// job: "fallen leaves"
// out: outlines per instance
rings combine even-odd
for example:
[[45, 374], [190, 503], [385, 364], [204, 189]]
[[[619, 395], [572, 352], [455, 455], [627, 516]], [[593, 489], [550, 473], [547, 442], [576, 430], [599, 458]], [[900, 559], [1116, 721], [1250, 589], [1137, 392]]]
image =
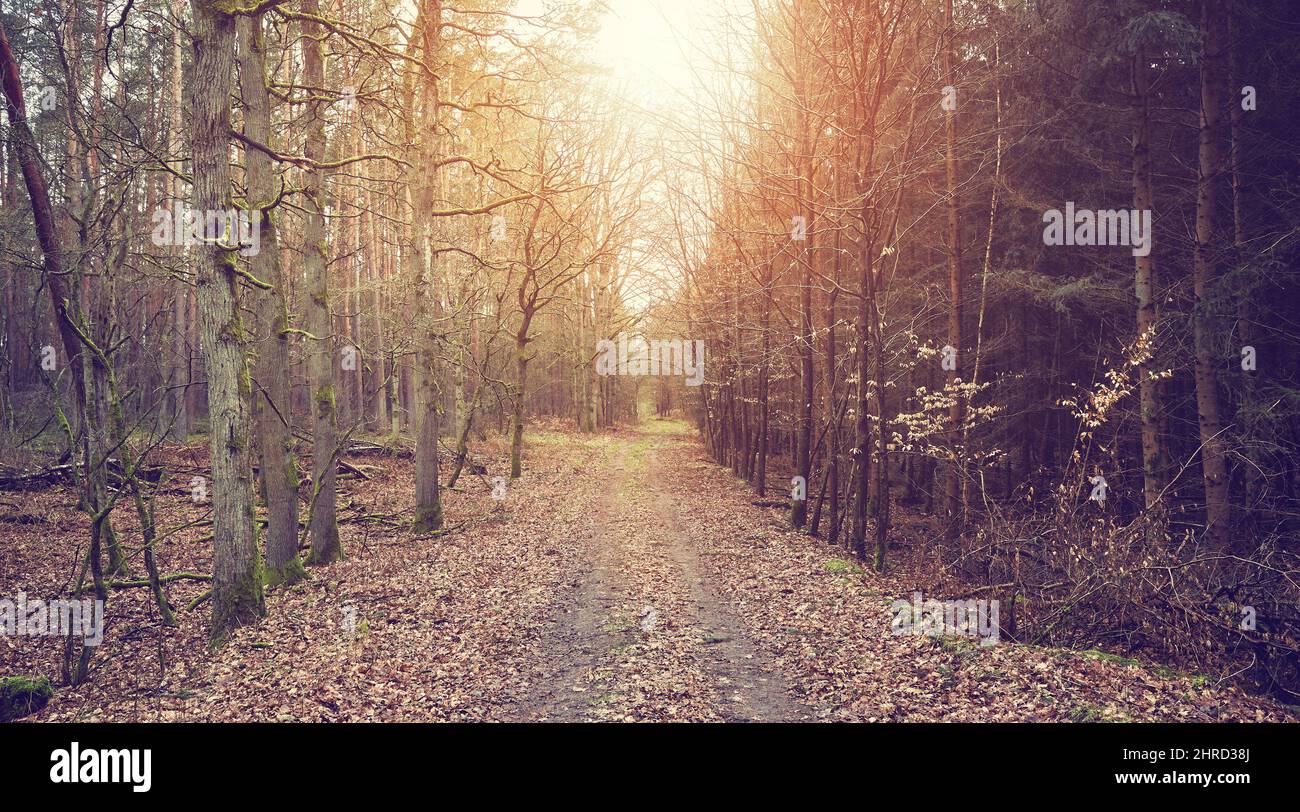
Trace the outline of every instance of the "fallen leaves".
[[[444, 497], [447, 516], [460, 530], [433, 539], [408, 533], [412, 462], [396, 456], [339, 485], [348, 520], [339, 527], [347, 559], [312, 572], [311, 580], [269, 594], [265, 620], [236, 632], [220, 651], [207, 650], [207, 611], [181, 612], [179, 629], [161, 627], [147, 589], [115, 590], [106, 613], [106, 635], [87, 684], [60, 688], [36, 721], [488, 721], [503, 720], [718, 721], [742, 719], [816, 719], [830, 721], [1271, 721], [1291, 718], [1280, 705], [1110, 657], [1016, 645], [981, 647], [966, 640], [892, 634], [890, 602], [918, 588], [914, 575], [866, 573], [841, 549], [784, 528], [783, 516], [753, 505], [753, 493], [726, 470], [707, 463], [693, 437], [659, 431], [575, 435], [548, 428], [532, 433], [526, 475], [493, 500], [490, 481], [471, 477]], [[64, 594], [79, 562], [87, 524], [70, 491], [58, 487], [15, 494], [10, 514], [41, 519], [6, 522], [0, 553], [0, 593]], [[60, 638], [0, 638], [0, 673], [59, 674]], [[192, 524], [159, 543], [162, 572], [210, 571], [210, 550], [201, 525]], [[160, 528], [197, 523], [207, 513], [177, 488], [157, 497]], [[477, 450], [490, 473], [508, 470], [505, 444], [492, 442]], [[203, 583], [176, 581], [166, 587], [173, 605], [183, 606], [204, 591]], [[138, 544], [132, 513], [124, 508], [113, 516], [124, 543]]]

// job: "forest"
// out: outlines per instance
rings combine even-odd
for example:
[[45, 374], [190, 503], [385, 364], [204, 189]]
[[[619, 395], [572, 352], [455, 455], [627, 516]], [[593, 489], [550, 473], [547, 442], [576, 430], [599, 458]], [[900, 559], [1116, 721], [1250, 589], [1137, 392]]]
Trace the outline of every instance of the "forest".
[[1276, 0], [1, 0], [0, 14], [0, 722], [394, 721], [1269, 722], [1300, 721], [1300, 6]]

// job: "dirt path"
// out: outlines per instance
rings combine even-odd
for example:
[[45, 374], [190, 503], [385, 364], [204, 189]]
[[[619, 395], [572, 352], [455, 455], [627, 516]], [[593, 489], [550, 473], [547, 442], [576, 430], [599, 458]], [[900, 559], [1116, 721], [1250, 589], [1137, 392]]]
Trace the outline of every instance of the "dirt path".
[[519, 708], [518, 719], [568, 722], [614, 720], [799, 721], [812, 715], [790, 697], [788, 686], [770, 662], [754, 646], [731, 611], [720, 601], [707, 581], [684, 525], [690, 520], [665, 486], [674, 474], [657, 458], [666, 438], [644, 433], [619, 436], [598, 481], [605, 483], [592, 500], [595, 521], [589, 536], [579, 543], [584, 568], [542, 647], [546, 660], [536, 692]]
[[[312, 571], [310, 580], [269, 593], [267, 617], [236, 632], [220, 651], [208, 651], [206, 611], [180, 611], [178, 628], [161, 627], [147, 589], [124, 590], [111, 596], [94, 680], [58, 690], [37, 721], [1012, 721], [1281, 721], [1295, 714], [1211, 679], [1095, 652], [895, 634], [893, 602], [922, 588], [902, 565], [882, 574], [866, 571], [842, 549], [790, 529], [782, 511], [756, 507], [753, 488], [709, 459], [692, 428], [681, 422], [648, 421], [641, 426], [585, 436], [555, 425], [531, 429], [523, 476], [502, 498], [491, 482], [508, 468], [509, 443], [499, 438], [477, 449], [489, 473], [443, 494], [453, 530], [439, 537], [416, 536], [407, 528], [414, 465], [402, 458], [378, 458], [372, 478], [342, 483], [345, 560]], [[15, 496], [17, 513], [46, 517], [40, 524], [12, 524], [0, 549], [0, 594], [56, 594], [76, 565], [87, 528], [71, 491], [53, 488]], [[164, 572], [203, 572], [211, 569], [210, 546], [198, 524], [205, 510], [181, 489], [158, 498], [164, 525], [194, 524], [159, 545]], [[62, 639], [30, 636], [0, 639], [0, 673], [58, 675]], [[183, 580], [168, 587], [173, 606], [184, 607], [207, 587]], [[133, 517], [124, 502], [113, 518], [129, 534]], [[918, 529], [899, 533], [900, 553], [920, 538]]]
[[543, 673], [513, 717], [526, 720], [889, 721], [1170, 721], [1271, 720], [1285, 718], [1271, 703], [1244, 697], [1232, 687], [1210, 688], [1204, 679], [1097, 653], [1014, 645], [979, 646], [966, 639], [894, 634], [892, 602], [918, 589], [905, 572], [867, 573], [839, 548], [789, 529], [781, 512], [755, 508], [751, 487], [709, 460], [685, 424], [653, 421], [604, 436], [606, 456], [589, 463], [583, 491], [572, 494], [590, 506], [588, 531], [569, 548], [574, 581], [564, 609], [537, 646]]

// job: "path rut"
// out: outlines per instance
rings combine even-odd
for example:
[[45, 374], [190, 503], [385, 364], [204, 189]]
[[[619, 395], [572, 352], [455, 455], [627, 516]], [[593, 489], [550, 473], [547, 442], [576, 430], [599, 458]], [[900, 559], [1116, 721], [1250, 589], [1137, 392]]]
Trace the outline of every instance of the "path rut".
[[529, 721], [801, 721], [813, 716], [791, 696], [788, 685], [761, 651], [747, 638], [738, 619], [716, 595], [683, 526], [691, 517], [684, 515], [665, 485], [672, 474], [656, 460], [656, 451], [666, 439], [653, 434], [624, 432], [616, 436], [604, 462], [598, 494], [574, 494], [574, 498], [590, 497], [594, 518], [592, 530], [582, 541], [583, 565], [545, 640], [536, 689], [519, 707], [516, 718]]

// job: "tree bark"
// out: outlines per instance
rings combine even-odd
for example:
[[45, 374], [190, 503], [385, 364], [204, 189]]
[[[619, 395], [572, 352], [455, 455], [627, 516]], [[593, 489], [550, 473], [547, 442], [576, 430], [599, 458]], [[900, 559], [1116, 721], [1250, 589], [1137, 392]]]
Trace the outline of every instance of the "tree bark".
[[[191, 352], [189, 317], [191, 290], [180, 278], [169, 282], [172, 289], [172, 346], [168, 355], [166, 414], [171, 438], [182, 443], [187, 442], [192, 429], [191, 398], [187, 394], [190, 388]], [[178, 27], [173, 31], [170, 57], [169, 100], [171, 107], [168, 114], [167, 158], [174, 163], [182, 152], [182, 55], [181, 38], [185, 33]], [[171, 211], [182, 204], [181, 183], [177, 175], [182, 167], [173, 166], [167, 177], [168, 207]], [[170, 249], [183, 266], [186, 251], [182, 244]], [[184, 0], [172, 0], [173, 11], [179, 20]]]
[[[259, 252], [249, 260], [250, 273], [272, 287], [260, 294], [258, 302], [258, 351], [255, 369], [257, 389], [253, 402], [262, 479], [268, 511], [268, 524], [265, 544], [266, 584], [290, 584], [306, 576], [298, 552], [298, 472], [293, 450], [290, 399], [290, 322], [284, 291], [275, 215], [269, 207], [277, 194], [275, 174], [269, 155], [251, 148], [245, 150], [246, 179], [250, 213], [260, 223]], [[261, 14], [239, 17], [238, 26], [241, 88], [244, 104], [244, 131], [250, 139], [274, 148], [269, 91], [267, 85]]]
[[[945, 165], [947, 229], [947, 256], [950, 303], [948, 318], [948, 343], [955, 351], [955, 362], [947, 377], [948, 385], [956, 385], [962, 378], [963, 287], [962, 254], [957, 183], [957, 169], [955, 123], [955, 106], [944, 113]], [[952, 464], [946, 483], [947, 539], [952, 542], [960, 535], [964, 521], [961, 507], [961, 481], [964, 476], [959, 449], [965, 410], [961, 397], [954, 393], [954, 400], [949, 412], [948, 438], [950, 451], [953, 455]], [[944, 45], [942, 51], [942, 69], [946, 85], [955, 87], [955, 31], [953, 19], [953, 0], [944, 0]]]
[[438, 77], [435, 73], [439, 51], [442, 8], [439, 0], [426, 0], [420, 12], [420, 26], [424, 64], [419, 80], [421, 86], [423, 125], [419, 130], [423, 168], [414, 169], [412, 244], [411, 255], [417, 282], [416, 299], [418, 332], [421, 338], [417, 353], [417, 433], [414, 530], [420, 534], [440, 530], [444, 520], [440, 496], [438, 439], [440, 434], [440, 392], [437, 363], [437, 344], [439, 337], [435, 329], [436, 309], [437, 260], [430, 242], [432, 225], [430, 214], [433, 204], [433, 180], [430, 176], [438, 156], [439, 96]]
[[[209, 396], [214, 548], [211, 638], [220, 643], [233, 628], [256, 621], [265, 611], [254, 526], [250, 430], [251, 384], [245, 346], [248, 337], [241, 318], [237, 250], [209, 241], [196, 250], [197, 303]], [[194, 69], [192, 81], [193, 203], [196, 212], [228, 211], [232, 208], [229, 161], [230, 101], [234, 78], [235, 20], [218, 0], [190, 0], [194, 18]]]
[[[1154, 509], [1165, 486], [1167, 466], [1166, 454], [1160, 431], [1160, 415], [1162, 410], [1158, 380], [1151, 378], [1156, 366], [1150, 360], [1139, 365], [1139, 403], [1144, 485], [1144, 503], [1147, 509]], [[1139, 53], [1133, 60], [1133, 91], [1137, 99], [1133, 138], [1133, 191], [1134, 209], [1139, 213], [1153, 209], [1153, 195], [1150, 148], [1150, 86], [1145, 54]], [[1153, 250], [1145, 256], [1135, 256], [1135, 285], [1137, 301], [1137, 334], [1153, 354], [1155, 349], [1158, 320], [1157, 288], [1158, 280]]]
[[[304, 232], [306, 301], [304, 307], [306, 329], [310, 334], [307, 361], [313, 419], [312, 441], [313, 493], [310, 510], [311, 549], [307, 558], [307, 564], [328, 564], [343, 557], [336, 517], [336, 489], [338, 440], [332, 321], [330, 314], [330, 292], [327, 242], [325, 220], [325, 171], [313, 165], [305, 174], [303, 191], [305, 220]], [[327, 149], [324, 112], [318, 89], [324, 87], [324, 67], [321, 41], [324, 35], [321, 24], [305, 18], [302, 25], [303, 80], [313, 97], [309, 100], [304, 155], [309, 161], [324, 162]], [[303, 10], [306, 15], [319, 15], [318, 0], [303, 0]]]
[[1221, 143], [1223, 132], [1222, 112], [1227, 75], [1226, 64], [1225, 20], [1222, 0], [1202, 0], [1201, 30], [1203, 47], [1200, 77], [1201, 108], [1198, 156], [1196, 238], [1193, 271], [1194, 308], [1193, 320], [1196, 396], [1202, 468], [1206, 506], [1206, 536], [1218, 548], [1226, 546], [1229, 534], [1228, 476], [1216, 369], [1215, 328], [1216, 288], [1219, 258], [1218, 188], [1223, 170]]

